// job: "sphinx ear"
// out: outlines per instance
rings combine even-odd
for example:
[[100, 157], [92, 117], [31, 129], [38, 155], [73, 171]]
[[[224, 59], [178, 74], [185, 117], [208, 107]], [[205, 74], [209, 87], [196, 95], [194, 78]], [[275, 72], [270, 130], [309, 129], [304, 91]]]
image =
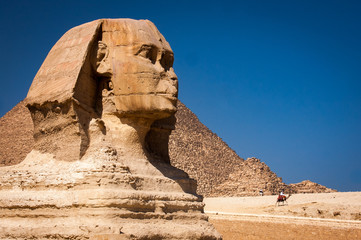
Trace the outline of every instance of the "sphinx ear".
[[99, 41], [98, 40], [96, 51], [96, 72], [98, 76], [107, 77], [111, 77], [112, 75], [112, 68], [111, 64], [109, 60], [109, 49], [105, 42]]

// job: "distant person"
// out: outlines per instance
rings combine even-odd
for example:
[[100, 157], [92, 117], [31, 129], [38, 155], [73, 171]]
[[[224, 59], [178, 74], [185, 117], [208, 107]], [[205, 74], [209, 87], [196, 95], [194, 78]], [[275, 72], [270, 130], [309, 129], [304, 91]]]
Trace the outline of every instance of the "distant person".
[[285, 194], [284, 195], [283, 191], [282, 189], [279, 193], [278, 197], [278, 201], [285, 201], [287, 198]]
[[262, 188], [259, 192], [260, 196], [264, 196], [262, 195], [264, 194]]
[[278, 198], [277, 196], [276, 206], [279, 206], [279, 203], [283, 203], [283, 206], [286, 202], [287, 204], [287, 199], [292, 195], [290, 194], [289, 193], [288, 198], [283, 192], [283, 191], [282, 189], [279, 193]]

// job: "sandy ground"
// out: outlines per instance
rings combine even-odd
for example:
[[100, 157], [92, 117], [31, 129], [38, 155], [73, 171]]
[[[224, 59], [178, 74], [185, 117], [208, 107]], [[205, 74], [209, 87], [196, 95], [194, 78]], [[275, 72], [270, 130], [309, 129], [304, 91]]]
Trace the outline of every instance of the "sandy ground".
[[343, 193], [301, 194], [295, 194], [290, 197], [285, 205], [279, 206], [275, 205], [277, 196], [241, 197], [213, 198], [205, 198], [205, 211], [216, 228], [223, 236], [225, 240], [234, 239], [277, 239], [281, 238], [294, 239], [322, 239], [333, 240], [344, 239], [361, 240], [361, 192], [347, 192]]

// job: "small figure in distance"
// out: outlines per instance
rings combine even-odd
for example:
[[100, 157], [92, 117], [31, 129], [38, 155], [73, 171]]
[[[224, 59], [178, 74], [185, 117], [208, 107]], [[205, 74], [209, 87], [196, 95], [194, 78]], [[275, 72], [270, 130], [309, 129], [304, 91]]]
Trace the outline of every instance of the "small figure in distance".
[[261, 196], [265, 195], [264, 194], [262, 189], [261, 188], [259, 192], [260, 196]]
[[279, 194], [280, 196], [284, 196], [285, 198], [285, 193], [284, 195], [283, 190], [281, 190]]
[[288, 196], [288, 198], [283, 192], [283, 190], [281, 190], [277, 198], [276, 205], [277, 206], [279, 206], [279, 203], [283, 203], [284, 206], [285, 204], [286, 202], [288, 205], [287, 200], [291, 195], [290, 193]]

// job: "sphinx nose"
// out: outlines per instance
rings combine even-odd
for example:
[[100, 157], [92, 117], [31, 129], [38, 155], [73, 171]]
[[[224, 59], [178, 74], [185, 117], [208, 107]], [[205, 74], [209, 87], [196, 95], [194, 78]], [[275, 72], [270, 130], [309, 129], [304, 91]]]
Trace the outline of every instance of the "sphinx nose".
[[176, 92], [178, 89], [178, 80], [177, 76], [174, 71], [173, 68], [170, 68], [169, 72], [168, 70], [167, 73], [167, 77], [170, 83], [170, 84]]
[[167, 71], [165, 71], [161, 72], [161, 78], [169, 81], [175, 86], [177, 86], [178, 78], [173, 69], [174, 68], [171, 68]]
[[174, 71], [172, 67], [168, 72], [167, 70], [168, 77], [172, 80], [178, 80], [177, 76]]

